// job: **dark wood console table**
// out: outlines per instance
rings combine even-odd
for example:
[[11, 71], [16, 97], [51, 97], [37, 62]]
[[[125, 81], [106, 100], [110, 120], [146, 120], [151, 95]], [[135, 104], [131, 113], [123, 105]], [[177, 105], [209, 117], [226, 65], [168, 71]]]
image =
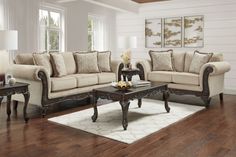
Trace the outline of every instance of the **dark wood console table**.
[[[30, 96], [28, 89], [29, 84], [23, 83], [17, 83], [13, 85], [6, 84], [8, 85], [0, 86], [0, 106], [4, 96], [8, 97], [7, 98], [7, 113], [8, 117], [7, 120], [10, 120], [11, 110], [11, 99], [12, 95], [17, 94], [23, 94], [25, 101], [23, 111], [24, 118], [26, 123], [27, 123], [29, 119], [27, 115], [27, 108]], [[17, 107], [18, 106], [15, 106], [15, 110]]]
[[168, 105], [168, 98], [169, 96], [167, 84], [163, 83], [159, 83], [157, 84], [152, 84], [148, 86], [141, 87], [135, 88], [131, 88], [126, 91], [121, 91], [111, 86], [95, 89], [93, 91], [92, 102], [94, 109], [94, 113], [92, 117], [93, 122], [95, 122], [98, 116], [97, 103], [98, 98], [106, 99], [115, 101], [119, 101], [120, 105], [121, 105], [123, 117], [122, 118], [122, 123], [124, 130], [126, 130], [128, 125], [128, 121], [127, 116], [130, 103], [131, 100], [138, 99], [138, 106], [141, 107], [142, 102], [142, 98], [146, 97], [147, 96], [152, 96], [157, 94], [161, 92], [163, 93], [164, 105], [167, 112], [171, 111]]
[[132, 76], [137, 75], [141, 74], [140, 73], [140, 70], [138, 69], [122, 69], [121, 72], [122, 77], [123, 75], [123, 79], [125, 82], [127, 77], [128, 81], [131, 81], [132, 80]]

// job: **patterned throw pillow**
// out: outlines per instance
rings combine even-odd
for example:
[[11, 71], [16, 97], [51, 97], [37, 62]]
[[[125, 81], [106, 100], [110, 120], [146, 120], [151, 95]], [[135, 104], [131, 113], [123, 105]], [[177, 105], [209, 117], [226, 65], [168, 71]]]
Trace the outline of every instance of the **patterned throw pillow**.
[[110, 72], [111, 70], [111, 65], [110, 67], [111, 59], [111, 52], [109, 51], [104, 51], [102, 52], [98, 52], [98, 65], [100, 72]]
[[173, 50], [169, 50], [165, 51], [149, 51], [149, 53], [152, 63], [152, 70], [155, 71], [173, 71], [172, 62], [172, 54]]
[[200, 72], [201, 67], [208, 62], [209, 62], [210, 58], [212, 57], [213, 53], [201, 53], [197, 51], [195, 51], [194, 54], [192, 61], [190, 65], [189, 72], [194, 73], [195, 73], [199, 74]]
[[53, 68], [53, 73], [54, 77], [61, 77], [67, 75], [67, 72], [63, 56], [61, 53], [50, 53], [52, 66]]
[[90, 53], [75, 53], [75, 61], [76, 59], [78, 73], [98, 73], [99, 71], [98, 65], [98, 61], [97, 52], [90, 52], [92, 53], [88, 52]]
[[50, 55], [47, 53], [33, 53], [33, 58], [35, 66], [36, 65], [45, 67], [45, 68], [48, 72], [51, 77], [53, 73], [52, 67], [50, 61]]

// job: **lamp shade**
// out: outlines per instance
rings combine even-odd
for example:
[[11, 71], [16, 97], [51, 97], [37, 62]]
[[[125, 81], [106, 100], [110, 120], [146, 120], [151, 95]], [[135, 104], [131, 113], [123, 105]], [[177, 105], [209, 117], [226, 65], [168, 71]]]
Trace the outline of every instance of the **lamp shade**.
[[120, 36], [118, 39], [118, 48], [122, 48], [126, 49], [131, 48], [137, 48], [137, 37], [135, 36], [129, 36], [131, 37], [124, 36]]
[[18, 32], [14, 30], [0, 30], [0, 50], [17, 50], [18, 48]]

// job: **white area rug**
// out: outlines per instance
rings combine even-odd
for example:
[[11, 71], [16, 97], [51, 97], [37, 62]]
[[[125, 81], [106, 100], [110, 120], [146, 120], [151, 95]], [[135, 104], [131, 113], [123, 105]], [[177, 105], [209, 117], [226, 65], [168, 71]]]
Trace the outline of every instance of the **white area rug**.
[[147, 99], [143, 99], [142, 107], [138, 109], [137, 101], [131, 101], [128, 114], [128, 126], [126, 131], [123, 130], [122, 121], [122, 111], [119, 102], [114, 102], [109, 104], [103, 105], [98, 107], [98, 120], [94, 123], [92, 122], [91, 117], [93, 114], [93, 108], [88, 109], [81, 111], [52, 118], [48, 120], [54, 122], [64, 125], [68, 126], [98, 135], [102, 136], [129, 144], [140, 139], [157, 131], [184, 118], [197, 112], [205, 108], [204, 107], [188, 105], [170, 102], [169, 103], [170, 109], [171, 107], [170, 113], [167, 113], [164, 107], [164, 102], [162, 101]]

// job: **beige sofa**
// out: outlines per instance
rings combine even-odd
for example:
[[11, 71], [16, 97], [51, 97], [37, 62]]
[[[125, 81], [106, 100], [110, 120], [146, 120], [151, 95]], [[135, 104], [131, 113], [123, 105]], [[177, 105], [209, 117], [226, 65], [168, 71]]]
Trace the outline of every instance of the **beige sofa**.
[[176, 68], [171, 71], [154, 71], [152, 65], [153, 64], [151, 60], [144, 60], [137, 62], [137, 68], [141, 69], [140, 78], [143, 80], [148, 80], [152, 82], [164, 82], [168, 83], [168, 86], [170, 93], [179, 94], [192, 94], [201, 97], [207, 108], [209, 104], [211, 99], [214, 95], [220, 95], [221, 100], [223, 100], [224, 80], [224, 74], [230, 70], [230, 64], [224, 61], [223, 60], [223, 54], [213, 54], [213, 55], [208, 62], [201, 66], [199, 73], [193, 73], [189, 72], [190, 66], [193, 59], [194, 53], [186, 53], [172, 52], [172, 65]]
[[[13, 75], [17, 81], [22, 82], [29, 83], [30, 98], [29, 103], [42, 107], [42, 115], [45, 116], [47, 108], [51, 105], [60, 102], [73, 99], [82, 99], [86, 98], [90, 96], [93, 89], [96, 88], [107, 86], [113, 81], [120, 80], [120, 72], [124, 65], [119, 61], [110, 61], [111, 68], [111, 72], [86, 73], [78, 73], [77, 64], [74, 58], [74, 53], [70, 52], [65, 52], [67, 53], [63, 53], [63, 56], [67, 72], [67, 75], [62, 77], [56, 77], [50, 76], [49, 72], [42, 66], [34, 65], [32, 54], [21, 54], [17, 55], [15, 60], [17, 64], [14, 64], [11, 69]], [[12, 98], [16, 104], [19, 101], [25, 101], [21, 95], [16, 95]]]

